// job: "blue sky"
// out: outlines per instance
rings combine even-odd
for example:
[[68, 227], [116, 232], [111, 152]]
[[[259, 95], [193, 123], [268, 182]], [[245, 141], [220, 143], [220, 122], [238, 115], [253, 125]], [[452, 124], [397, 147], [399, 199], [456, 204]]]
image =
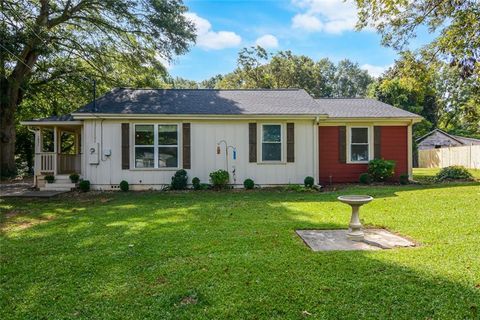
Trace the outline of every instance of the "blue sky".
[[[392, 49], [381, 46], [379, 37], [373, 30], [355, 31], [356, 11], [353, 1], [331, 0], [186, 0], [185, 4], [190, 8], [187, 17], [195, 23], [197, 30], [197, 44], [186, 54], [177, 58], [169, 67], [169, 71], [172, 75], [194, 80], [203, 80], [220, 73], [226, 73], [234, 70], [238, 53], [241, 48], [260, 44], [272, 52], [280, 50], [290, 50], [296, 54], [303, 54], [317, 60], [326, 56], [335, 62], [347, 58], [358, 63], [373, 75], [377, 75], [394, 62], [398, 54]], [[423, 34], [412, 41], [411, 47], [415, 48], [432, 38], [424, 31]]]

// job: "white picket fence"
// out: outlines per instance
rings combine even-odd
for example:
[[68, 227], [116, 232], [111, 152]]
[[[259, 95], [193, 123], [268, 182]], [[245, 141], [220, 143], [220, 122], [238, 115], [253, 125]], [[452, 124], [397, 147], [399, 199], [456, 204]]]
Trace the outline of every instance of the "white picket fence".
[[418, 150], [419, 168], [442, 168], [455, 165], [460, 165], [467, 168], [480, 169], [480, 145], [473, 145], [469, 146], [449, 147], [444, 148], [425, 150]]

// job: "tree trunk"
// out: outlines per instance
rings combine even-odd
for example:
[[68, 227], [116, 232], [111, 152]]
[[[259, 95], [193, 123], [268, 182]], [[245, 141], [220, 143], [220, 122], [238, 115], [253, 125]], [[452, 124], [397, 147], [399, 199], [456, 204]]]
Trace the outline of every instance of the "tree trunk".
[[0, 176], [11, 176], [15, 174], [16, 168], [14, 156], [15, 154], [15, 125], [13, 121], [10, 121], [6, 118], [11, 117], [4, 112], [2, 112], [0, 123], [0, 148], [1, 152], [0, 159]]
[[21, 97], [20, 86], [16, 83], [8, 82], [5, 78], [0, 83], [1, 90], [0, 92], [2, 96], [0, 102], [0, 176], [10, 176], [14, 175], [16, 171], [15, 156], [15, 141], [16, 137], [15, 126], [15, 112], [17, 107], [20, 102], [20, 95]]

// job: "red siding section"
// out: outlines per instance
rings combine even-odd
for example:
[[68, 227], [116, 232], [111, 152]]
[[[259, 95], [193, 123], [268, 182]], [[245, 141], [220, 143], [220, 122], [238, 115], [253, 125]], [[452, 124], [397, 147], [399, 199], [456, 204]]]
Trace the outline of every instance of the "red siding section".
[[[325, 127], [319, 127], [319, 180], [321, 184], [338, 183], [358, 182], [359, 175], [367, 171], [367, 164], [355, 164], [339, 163], [338, 154], [338, 145], [339, 129], [335, 126], [327, 126]], [[408, 155], [407, 132], [407, 126], [383, 126], [381, 132], [381, 155], [383, 159], [396, 161], [396, 168], [395, 176], [398, 177], [399, 175], [408, 171], [408, 166], [407, 159]]]
[[383, 126], [381, 130], [381, 155], [383, 159], [389, 160], [393, 160], [396, 162], [395, 173], [395, 177], [398, 178], [401, 174], [408, 173], [408, 126]]

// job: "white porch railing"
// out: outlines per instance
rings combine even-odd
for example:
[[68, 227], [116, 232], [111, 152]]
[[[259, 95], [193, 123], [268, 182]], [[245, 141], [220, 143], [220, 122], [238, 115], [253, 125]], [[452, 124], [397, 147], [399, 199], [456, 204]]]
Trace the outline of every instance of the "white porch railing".
[[81, 154], [57, 154], [53, 152], [43, 152], [35, 154], [35, 170], [36, 174], [50, 173], [55, 174], [60, 174], [81, 173]]
[[56, 169], [56, 154], [54, 153], [37, 153], [35, 157], [35, 169], [40, 173], [48, 172], [51, 173], [55, 173]]

